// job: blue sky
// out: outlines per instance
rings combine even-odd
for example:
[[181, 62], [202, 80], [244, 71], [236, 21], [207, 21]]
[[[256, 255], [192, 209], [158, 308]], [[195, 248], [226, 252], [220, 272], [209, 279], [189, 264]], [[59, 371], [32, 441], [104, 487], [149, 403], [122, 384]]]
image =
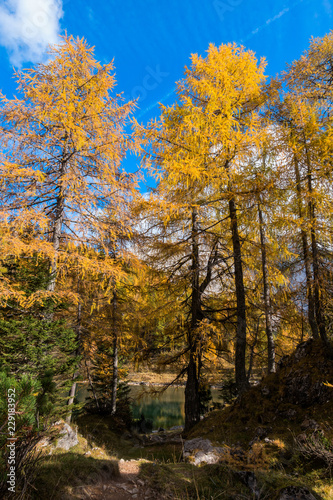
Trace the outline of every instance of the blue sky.
[[33, 63], [45, 61], [47, 44], [56, 42], [60, 34], [67, 33], [85, 37], [90, 45], [94, 45], [96, 58], [105, 64], [114, 58], [118, 85], [117, 92], [123, 91], [128, 98], [139, 98], [139, 108], [136, 113], [138, 120], [144, 123], [159, 113], [158, 103], [171, 104], [174, 100], [175, 82], [182, 77], [184, 66], [188, 64], [191, 53], [204, 54], [211, 42], [217, 45], [229, 42], [236, 42], [256, 52], [258, 58], [264, 56], [268, 62], [266, 74], [273, 76], [285, 68], [285, 64], [297, 59], [308, 46], [311, 36], [319, 37], [333, 29], [333, 3], [329, 0], [116, 0], [0, 0], [0, 32], [1, 90], [10, 98], [15, 91], [15, 83], [12, 77], [13, 67], [28, 67]]

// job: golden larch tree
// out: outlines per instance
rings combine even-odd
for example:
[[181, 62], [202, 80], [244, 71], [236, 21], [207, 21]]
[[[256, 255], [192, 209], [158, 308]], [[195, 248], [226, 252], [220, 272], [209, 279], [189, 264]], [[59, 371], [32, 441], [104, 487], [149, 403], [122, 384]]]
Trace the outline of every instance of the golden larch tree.
[[[20, 98], [8, 99], [2, 95], [0, 117], [2, 150], [1, 167], [2, 193], [1, 221], [8, 238], [15, 235], [17, 242], [28, 227], [34, 241], [34, 251], [47, 253], [50, 261], [50, 282], [46, 293], [53, 294], [56, 286], [56, 280], [66, 276], [66, 269], [75, 264], [82, 276], [89, 266], [89, 273], [95, 268], [98, 273], [101, 264], [104, 268], [104, 276], [116, 271], [113, 259], [91, 260], [88, 248], [98, 233], [99, 244], [103, 233], [110, 233], [110, 226], [98, 216], [108, 205], [112, 205], [118, 193], [133, 187], [131, 176], [121, 171], [121, 163], [128, 147], [128, 140], [124, 133], [125, 122], [133, 107], [133, 103], [124, 103], [120, 95], [110, 95], [116, 85], [113, 63], [102, 65], [95, 60], [93, 48], [89, 47], [85, 40], [66, 35], [59, 45], [51, 47], [49, 62], [16, 74]], [[103, 249], [108, 255], [108, 247]], [[80, 252], [75, 251], [80, 245]]]

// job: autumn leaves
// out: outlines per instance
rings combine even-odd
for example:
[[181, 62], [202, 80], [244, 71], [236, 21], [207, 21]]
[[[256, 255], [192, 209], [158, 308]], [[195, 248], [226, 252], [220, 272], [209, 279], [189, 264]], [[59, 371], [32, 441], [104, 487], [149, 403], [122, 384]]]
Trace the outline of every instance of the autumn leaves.
[[[135, 186], [130, 181], [130, 175], [123, 174], [120, 166], [127, 149], [127, 140], [124, 130], [124, 124], [133, 107], [133, 103], [124, 103], [117, 97], [109, 96], [115, 85], [112, 63], [102, 67], [93, 57], [93, 49], [88, 47], [85, 41], [68, 37], [62, 45], [51, 48], [51, 59], [47, 65], [40, 65], [15, 75], [22, 98], [9, 100], [2, 96], [1, 120], [2, 124], [2, 219], [7, 222], [6, 230], [13, 235], [14, 227], [19, 240], [29, 230], [31, 238], [38, 243], [40, 253], [55, 253], [51, 259], [52, 276], [49, 291], [56, 292], [55, 281], [63, 278], [66, 283], [66, 270], [76, 266], [81, 276], [95, 268], [97, 273], [102, 272], [95, 257], [93, 264], [91, 250], [99, 244], [108, 253], [108, 244], [104, 241], [114, 239], [115, 226], [107, 222], [107, 211], [119, 206], [120, 200]], [[118, 202], [113, 204], [115, 193], [118, 193]], [[110, 275], [110, 266], [106, 265], [106, 274]], [[116, 266], [112, 265], [112, 272], [116, 272]], [[29, 244], [25, 250], [29, 253]], [[8, 249], [9, 253], [16, 250]]]
[[[111, 95], [115, 85], [112, 63], [101, 67], [84, 40], [67, 37], [60, 46], [52, 47], [50, 62], [16, 75], [21, 97], [9, 100], [2, 96], [1, 121], [1, 202], [2, 260], [30, 255], [50, 261], [50, 282], [43, 294], [60, 301], [62, 296], [80, 304], [96, 315], [108, 322], [113, 352], [117, 352], [122, 330], [127, 331], [127, 355], [137, 355], [138, 346], [157, 347], [167, 359], [165, 348], [170, 350], [170, 362], [179, 361], [180, 372], [187, 375], [186, 398], [186, 430], [193, 426], [200, 414], [200, 389], [206, 366], [210, 366], [227, 346], [235, 361], [235, 377], [239, 392], [246, 390], [253, 364], [275, 370], [275, 355], [301, 337], [300, 322], [309, 317], [301, 333], [320, 337], [328, 346], [331, 309], [331, 164], [332, 144], [331, 94], [333, 34], [311, 42], [310, 50], [279, 79], [268, 83], [264, 73], [265, 61], [258, 62], [253, 53], [233, 44], [209, 47], [205, 58], [194, 54], [182, 80], [178, 84], [175, 105], [161, 108], [161, 117], [144, 126], [134, 121], [133, 136], [126, 137], [126, 124], [136, 104]], [[122, 160], [130, 148], [140, 153], [143, 166], [156, 177], [158, 184], [149, 196], [142, 197], [136, 188], [138, 179], [122, 170]], [[27, 308], [26, 298], [18, 283], [12, 282], [2, 273], [2, 302], [14, 296]], [[130, 306], [119, 313], [119, 297]], [[31, 305], [40, 294], [29, 298]]]

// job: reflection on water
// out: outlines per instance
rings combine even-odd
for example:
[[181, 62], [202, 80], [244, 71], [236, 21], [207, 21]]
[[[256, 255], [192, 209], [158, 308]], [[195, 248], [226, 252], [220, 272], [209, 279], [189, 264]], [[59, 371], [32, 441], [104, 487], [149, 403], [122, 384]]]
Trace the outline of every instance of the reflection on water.
[[150, 419], [153, 423], [153, 429], [164, 428], [169, 428], [175, 426], [183, 425], [185, 420], [184, 403], [184, 387], [169, 387], [162, 393], [158, 395], [154, 395], [147, 393], [142, 394], [143, 390], [142, 387], [132, 386], [131, 389], [131, 396], [133, 400], [132, 410], [134, 419], [139, 419], [143, 413], [145, 419]]
[[[153, 394], [148, 392], [150, 388], [139, 386], [131, 386], [130, 396], [133, 402], [132, 405], [133, 418], [138, 419], [143, 415], [146, 420], [148, 419], [153, 422], [153, 429], [163, 428], [168, 430], [170, 427], [184, 425], [185, 418], [184, 401], [184, 387], [169, 387], [159, 394]], [[77, 395], [78, 402], [82, 402], [91, 395], [86, 388], [81, 388]], [[219, 391], [216, 389], [211, 389], [212, 393], [213, 401], [220, 401], [219, 396]]]

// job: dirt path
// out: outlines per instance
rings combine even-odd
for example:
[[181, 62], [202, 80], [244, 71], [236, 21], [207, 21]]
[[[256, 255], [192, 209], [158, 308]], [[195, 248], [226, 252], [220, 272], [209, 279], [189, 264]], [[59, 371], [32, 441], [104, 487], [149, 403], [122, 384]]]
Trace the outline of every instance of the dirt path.
[[80, 493], [77, 489], [75, 492], [75, 499], [85, 500], [89, 499], [94, 500], [155, 500], [157, 499], [156, 493], [146, 486], [144, 481], [139, 479], [138, 475], [140, 467], [140, 462], [136, 460], [132, 460], [126, 461], [122, 459], [119, 462], [120, 477], [116, 477], [107, 481], [93, 485], [85, 486], [80, 488]]

